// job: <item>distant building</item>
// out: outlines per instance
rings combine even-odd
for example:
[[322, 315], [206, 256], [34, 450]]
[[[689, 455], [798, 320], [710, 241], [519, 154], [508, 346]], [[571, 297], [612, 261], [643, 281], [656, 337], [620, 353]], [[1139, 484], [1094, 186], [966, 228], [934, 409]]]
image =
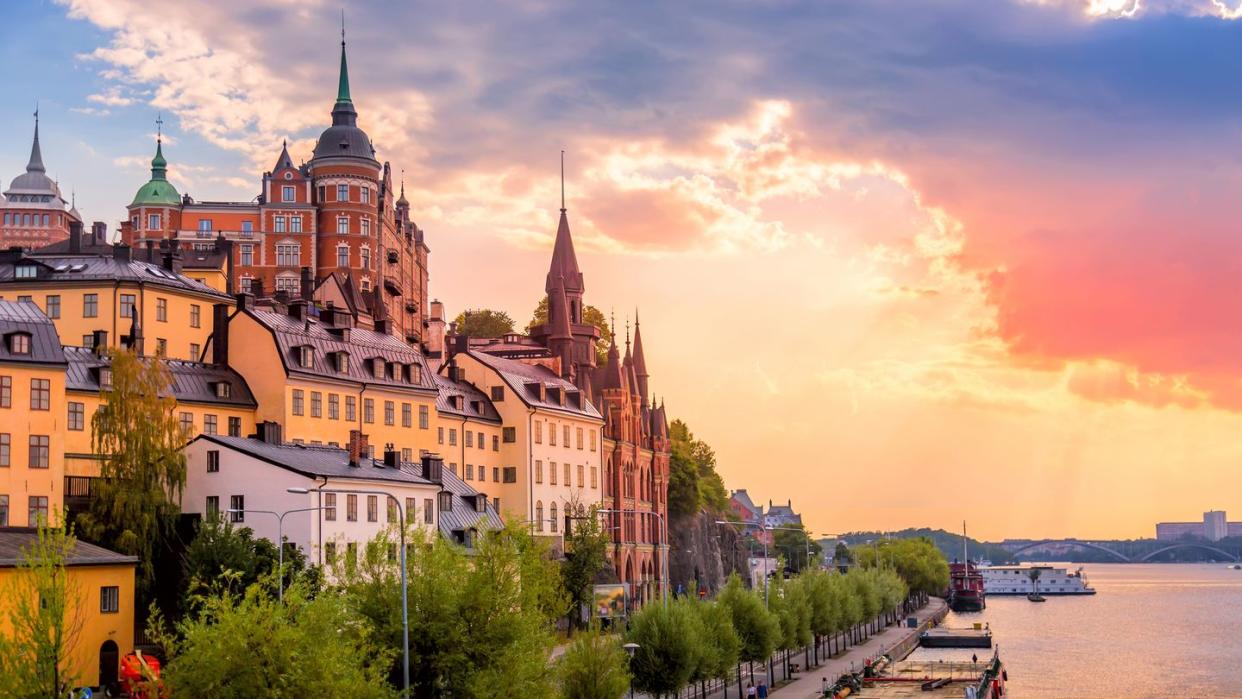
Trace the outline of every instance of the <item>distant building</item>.
[[1212, 511], [1204, 512], [1204, 523], [1205, 537], [1211, 541], [1217, 541], [1228, 536], [1228, 525], [1225, 511]]
[[73, 206], [64, 199], [57, 183], [47, 175], [42, 157], [39, 139], [38, 117], [36, 112], [34, 134], [30, 157], [25, 172], [15, 178], [0, 199], [0, 248], [6, 249], [10, 247], [33, 248], [59, 242], [68, 238], [70, 223], [81, 223], [81, 217]]
[[801, 515], [795, 512], [792, 507], [792, 500], [787, 500], [787, 505], [773, 505], [770, 499], [768, 509], [764, 516], [767, 528], [794, 527], [803, 527]]
[[1193, 537], [1205, 539], [1209, 541], [1218, 541], [1223, 538], [1231, 536], [1242, 536], [1242, 522], [1228, 522], [1225, 511], [1212, 510], [1204, 513], [1202, 522], [1162, 522], [1156, 524], [1156, 539], [1160, 541], [1172, 541], [1188, 537]]

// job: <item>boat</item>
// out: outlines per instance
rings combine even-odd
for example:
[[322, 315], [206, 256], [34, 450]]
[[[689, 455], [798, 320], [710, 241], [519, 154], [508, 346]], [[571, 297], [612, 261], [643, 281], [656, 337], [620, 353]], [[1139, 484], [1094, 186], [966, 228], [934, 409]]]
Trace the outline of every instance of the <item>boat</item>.
[[1032, 602], [1045, 602], [1046, 598], [1041, 594], [1037, 592], [1033, 592], [1026, 595], [1027, 599]]
[[872, 699], [893, 699], [906, 698], [931, 699], [938, 697], [960, 699], [964, 696], [979, 699], [1001, 699], [1007, 695], [1007, 669], [995, 650], [991, 658], [967, 661], [925, 660], [906, 660], [893, 662], [885, 655], [861, 673], [850, 673], [842, 676], [823, 692], [823, 696], [838, 699], [857, 696]]
[[1081, 567], [1071, 573], [1066, 567], [1044, 564], [1004, 565], [980, 568], [986, 594], [991, 595], [1026, 595], [1036, 591], [1036, 583], [1032, 583], [1032, 574], [1037, 578], [1038, 592], [1047, 595], [1093, 595], [1097, 592], [1088, 582]]
[[1235, 570], [1242, 570], [1242, 564], [1235, 564], [1228, 566], [1230, 569]]
[[962, 562], [955, 561], [949, 565], [950, 571], [950, 587], [946, 595], [949, 608], [956, 612], [977, 612], [986, 609], [985, 585], [978, 566], [970, 561], [966, 533], [966, 523], [963, 521], [963, 557]]

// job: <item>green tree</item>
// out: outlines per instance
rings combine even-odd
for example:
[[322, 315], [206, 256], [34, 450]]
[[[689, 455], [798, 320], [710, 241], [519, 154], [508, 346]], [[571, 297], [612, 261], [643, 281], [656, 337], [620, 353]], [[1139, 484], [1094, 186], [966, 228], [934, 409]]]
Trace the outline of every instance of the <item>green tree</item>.
[[[784, 557], [792, 571], [796, 573], [800, 572], [807, 568], [811, 561], [818, 560], [823, 548], [818, 542], [811, 540], [803, 525], [793, 525], [792, 527], [773, 530], [773, 547]], [[808, 551], [810, 556], [808, 560]]]
[[84, 536], [109, 548], [139, 558], [139, 589], [147, 592], [154, 578], [153, 554], [172, 534], [176, 519], [180, 512], [179, 498], [186, 481], [185, 457], [180, 451], [187, 437], [174, 414], [176, 402], [168, 390], [171, 380], [166, 368], [158, 361], [145, 361], [132, 351], [115, 349], [111, 354], [112, 387], [103, 393], [103, 402], [92, 419], [93, 451], [101, 457], [101, 477], [94, 484], [94, 494], [89, 511], [80, 517]]
[[[265, 538], [255, 538], [249, 527], [235, 527], [222, 517], [204, 519], [199, 525], [194, 538], [187, 547], [183, 559], [183, 571], [187, 584], [181, 607], [183, 611], [187, 610], [189, 601], [197, 591], [225, 578], [226, 572], [238, 573], [228, 579], [235, 579], [239, 590], [267, 580], [273, 582], [279, 559], [277, 546]], [[284, 560], [284, 584], [288, 586], [295, 578], [304, 577], [312, 592], [322, 586], [318, 568], [308, 568], [305, 555], [297, 546], [286, 545]]]
[[79, 683], [70, 670], [70, 658], [75, 649], [84, 620], [80, 584], [68, 575], [66, 565], [73, 555], [77, 543], [71, 531], [48, 528], [45, 522], [40, 522], [35, 539], [28, 548], [22, 549], [18, 570], [0, 590], [0, 598], [9, 601], [9, 629], [5, 635], [0, 635], [0, 696], [25, 698], [60, 697]]
[[561, 693], [567, 699], [620, 699], [630, 686], [629, 664], [628, 657], [617, 637], [600, 633], [599, 629], [593, 626], [572, 643], [558, 662]]
[[589, 607], [593, 599], [593, 586], [599, 573], [608, 565], [607, 552], [609, 537], [601, 525], [596, 506], [592, 506], [586, 518], [577, 518], [565, 540], [565, 559], [560, 568], [561, 582], [569, 601], [568, 621], [571, 634], [574, 628], [580, 626], [582, 617], [581, 611], [584, 606]]
[[[583, 305], [582, 319], [584, 323], [596, 327], [600, 333], [600, 339], [596, 347], [597, 363], [602, 366], [606, 362], [607, 350], [613, 338], [613, 333], [607, 318], [599, 309], [590, 305]], [[546, 294], [537, 305], [532, 315], [531, 321], [527, 325], [526, 330], [528, 334], [532, 328], [548, 323], [548, 299]]]
[[311, 597], [304, 583], [297, 581], [285, 593], [283, 605], [263, 586], [251, 585], [241, 597], [225, 591], [205, 596], [197, 606], [197, 612], [176, 625], [181, 639], [173, 650], [173, 654], [163, 676], [174, 697], [333, 697], [389, 697], [395, 694], [384, 679], [394, 649], [377, 643], [368, 626], [353, 615], [342, 596], [327, 594]]
[[693, 514], [705, 509], [720, 514], [728, 512], [728, 494], [723, 482], [716, 470], [716, 456], [711, 447], [693, 436], [686, 423], [675, 419], [670, 425], [670, 470], [668, 492], [669, 509], [672, 514], [683, 516]]
[[704, 632], [700, 618], [684, 598], [670, 605], [650, 604], [643, 607], [631, 618], [626, 640], [637, 645], [631, 664], [635, 689], [657, 695], [678, 692], [685, 687], [702, 661]]
[[457, 333], [471, 337], [478, 337], [493, 338], [514, 332], [515, 325], [514, 321], [506, 312], [489, 309], [481, 308], [463, 311], [453, 320]]
[[781, 629], [778, 620], [765, 608], [763, 600], [757, 592], [745, 589], [737, 575], [733, 573], [717, 597], [717, 602], [727, 609], [740, 642], [739, 660], [753, 663], [766, 661], [771, 655], [780, 641]]
[[741, 641], [733, 625], [730, 609], [724, 605], [714, 601], [701, 601], [694, 604], [701, 621], [703, 632], [703, 657], [692, 680], [701, 681], [716, 679], [728, 679], [738, 662], [741, 649]]
[[892, 567], [905, 582], [911, 590], [931, 595], [942, 594], [949, 584], [949, 573], [948, 564], [942, 552], [929, 537], [884, 539], [865, 546], [859, 546], [855, 549], [859, 565], [865, 567]]

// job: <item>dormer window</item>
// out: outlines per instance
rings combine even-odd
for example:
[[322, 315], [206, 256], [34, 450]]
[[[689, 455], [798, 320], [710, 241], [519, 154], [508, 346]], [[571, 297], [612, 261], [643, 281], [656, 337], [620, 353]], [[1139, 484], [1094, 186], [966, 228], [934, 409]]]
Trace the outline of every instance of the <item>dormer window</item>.
[[450, 396], [450, 404], [453, 408], [458, 410], [462, 409], [463, 403], [463, 397], [459, 395]]
[[479, 494], [475, 496], [475, 506], [476, 512], [481, 513], [486, 513], [487, 499], [486, 495]]
[[379, 379], [385, 379], [387, 369], [386, 362], [382, 359], [377, 357], [372, 359], [372, 373], [374, 378]]
[[21, 264], [15, 267], [15, 277], [18, 279], [32, 279], [37, 277], [37, 266], [32, 264]]
[[229, 398], [231, 394], [231, 384], [224, 381], [215, 382], [215, 394], [217, 398]]
[[16, 355], [29, 355], [31, 352], [31, 334], [19, 332], [17, 333], [11, 333], [8, 337], [8, 348], [10, 353]]
[[348, 353], [343, 351], [338, 351], [333, 353], [333, 366], [338, 373], [346, 373], [348, 370]]
[[422, 369], [420, 365], [416, 364], [411, 364], [407, 366], [407, 381], [412, 384], [422, 384]]
[[303, 368], [312, 368], [314, 363], [314, 350], [312, 346], [306, 345], [302, 345], [297, 348], [297, 354], [299, 366]]
[[481, 415], [483, 411], [482, 410], [482, 405], [480, 401], [474, 400], [476, 401], [471, 401], [471, 408], [474, 413]]
[[108, 367], [100, 367], [98, 371], [98, 382], [102, 390], [110, 390], [112, 387], [112, 370]]

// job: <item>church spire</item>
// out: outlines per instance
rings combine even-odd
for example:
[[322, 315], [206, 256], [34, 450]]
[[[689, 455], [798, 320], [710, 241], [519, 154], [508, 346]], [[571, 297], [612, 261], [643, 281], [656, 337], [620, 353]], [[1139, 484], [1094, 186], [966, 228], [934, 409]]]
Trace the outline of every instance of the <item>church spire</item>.
[[339, 76], [337, 102], [351, 102], [346, 54], [345, 25], [344, 11], [342, 8], [341, 24], [341, 51]]
[[[558, 276], [562, 279], [567, 296], [576, 298], [575, 307], [580, 308], [581, 296], [584, 290], [583, 278], [578, 265], [568, 222], [564, 194], [564, 153], [562, 150], [561, 161], [561, 181], [562, 203], [551, 264], [544, 290], [551, 294], [555, 280]], [[580, 318], [574, 317], [573, 322], [581, 322]]]
[[649, 376], [645, 364], [644, 352], [641, 337], [640, 325], [638, 312], [636, 308], [635, 316], [633, 367], [637, 379], [639, 392], [645, 401], [648, 395], [648, 380]]
[[[615, 329], [611, 334], [606, 363], [604, 367], [604, 379], [602, 388], [607, 389], [618, 389], [622, 387], [623, 378]], [[616, 328], [615, 315], [613, 315], [610, 322], [610, 328]]]
[[39, 111], [37, 106], [34, 115], [34, 133], [30, 158], [25, 171], [30, 172], [45, 173], [45, 167], [42, 158], [39, 137]]

